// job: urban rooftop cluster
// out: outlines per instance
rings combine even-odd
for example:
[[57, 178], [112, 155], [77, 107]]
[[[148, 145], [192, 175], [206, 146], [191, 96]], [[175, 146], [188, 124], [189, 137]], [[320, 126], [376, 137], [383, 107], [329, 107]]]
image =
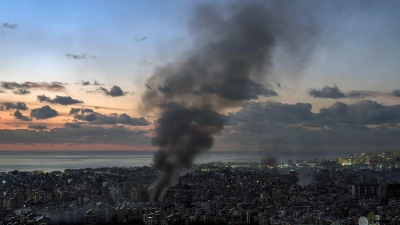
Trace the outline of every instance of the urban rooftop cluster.
[[367, 217], [370, 224], [400, 224], [400, 150], [381, 153], [366, 153], [339, 159], [290, 160], [279, 164], [276, 159], [269, 158], [256, 162], [231, 163], [216, 162], [196, 165], [191, 169], [180, 176], [175, 186], [169, 188], [159, 201], [149, 201], [152, 186], [161, 172], [150, 167], [67, 169], [63, 171], [12, 171], [0, 173], [0, 224], [5, 225], [30, 224], [52, 224], [56, 225], [71, 224], [82, 224], [86, 225], [123, 223], [128, 224], [159, 224], [163, 225], [180, 224], [281, 224], [290, 225], [294, 224], [337, 225], [357, 224], [361, 216]]

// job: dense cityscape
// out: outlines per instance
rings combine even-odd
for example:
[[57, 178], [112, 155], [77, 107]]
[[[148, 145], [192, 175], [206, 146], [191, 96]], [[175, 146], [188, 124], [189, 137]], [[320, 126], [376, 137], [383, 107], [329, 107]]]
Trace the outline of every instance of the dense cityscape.
[[257, 162], [229, 163], [216, 162], [196, 165], [177, 179], [176, 184], [168, 189], [160, 201], [149, 202], [149, 194], [153, 184], [160, 172], [150, 167], [67, 169], [63, 171], [12, 171], [0, 173], [1, 184], [0, 189], [2, 195], [0, 203], [0, 224], [8, 225], [27, 224], [52, 224], [56, 225], [69, 224], [115, 224], [119, 223], [132, 224], [249, 224], [330, 224], [334, 225], [357, 224], [360, 216], [368, 217], [369, 224], [400, 224], [400, 150], [381, 153], [365, 153], [338, 159], [290, 160], [285, 163], [277, 163], [277, 159], [267, 158]]

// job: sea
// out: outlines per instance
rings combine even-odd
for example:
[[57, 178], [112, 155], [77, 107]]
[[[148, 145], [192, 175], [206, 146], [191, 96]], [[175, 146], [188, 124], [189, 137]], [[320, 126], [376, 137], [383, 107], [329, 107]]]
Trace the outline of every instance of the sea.
[[[48, 171], [62, 171], [66, 169], [95, 168], [108, 167], [132, 167], [151, 166], [154, 151], [0, 151], [0, 172], [4, 172], [16, 170], [23, 171], [45, 170]], [[342, 152], [331, 153], [321, 152], [302, 152], [282, 151], [276, 152], [254, 151], [209, 151], [198, 156], [195, 161], [196, 164], [215, 162], [260, 162], [263, 158], [273, 157], [277, 159], [279, 163], [284, 163], [291, 159], [294, 163], [298, 160], [348, 157], [348, 153]]]

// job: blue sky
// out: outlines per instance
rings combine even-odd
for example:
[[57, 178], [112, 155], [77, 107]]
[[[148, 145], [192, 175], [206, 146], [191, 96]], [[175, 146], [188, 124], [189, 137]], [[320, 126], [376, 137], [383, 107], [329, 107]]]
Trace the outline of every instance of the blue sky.
[[[26, 80], [26, 70], [35, 74], [33, 79], [42, 80], [50, 77], [67, 82], [76, 76], [100, 76], [102, 72], [105, 79], [117, 71], [122, 80], [137, 73], [143, 76], [150, 74], [151, 68], [146, 69], [144, 74], [136, 70], [144, 70], [136, 65], [145, 60], [169, 60], [189, 45], [190, 37], [187, 31], [187, 22], [195, 1], [58, 1], [5, 1], [0, 11], [2, 22], [15, 23], [19, 24], [18, 30], [2, 30], [0, 38], [6, 43], [0, 56], [3, 62], [2, 67], [11, 68], [6, 71], [20, 81]], [[395, 83], [400, 81], [398, 60], [400, 56], [399, 5], [397, 1], [386, 1], [381, 3], [345, 2], [341, 4], [326, 3], [313, 11], [326, 27], [323, 31], [326, 38], [318, 46], [315, 57], [305, 72], [309, 76], [319, 85], [330, 84], [334, 82], [344, 89], [352, 89], [348, 82], [342, 82], [349, 79], [360, 84], [358, 88], [382, 88], [389, 90], [395, 88]], [[63, 57], [65, 53], [94, 55], [104, 58], [101, 62], [88, 65], [71, 65]], [[185, 46], [178, 46], [173, 40], [181, 37], [186, 38]], [[135, 37], [149, 37], [145, 41], [138, 43], [134, 42]], [[83, 73], [77, 74], [81, 68]], [[88, 66], [97, 67], [93, 70]], [[308, 84], [307, 79], [303, 80]]]
[[[26, 103], [30, 109], [44, 106], [43, 102], [38, 102], [37, 95], [44, 94], [53, 98], [57, 95], [70, 96], [83, 102], [80, 107], [90, 107], [104, 114], [125, 113], [134, 118], [144, 117], [151, 123], [148, 127], [129, 127], [129, 130], [151, 130], [154, 124], [149, 116], [156, 116], [157, 112], [146, 114], [138, 110], [142, 93], [146, 91], [145, 83], [153, 74], [155, 68], [182, 60], [190, 51], [195, 51], [198, 44], [196, 37], [189, 29], [190, 19], [196, 6], [207, 1], [122, 1], [74, 1], [14, 1], [3, 1], [0, 10], [0, 52], [0, 82], [60, 82], [65, 84], [65, 90], [60, 93], [42, 89], [32, 89], [29, 95], [18, 95], [8, 91], [0, 94], [0, 104], [8, 101]], [[312, 54], [302, 68], [289, 68], [284, 55], [275, 55], [272, 76], [264, 82], [272, 86], [279, 96], [258, 99], [264, 102], [269, 100], [292, 104], [300, 102], [312, 104], [312, 113], [318, 113], [321, 108], [328, 108], [338, 100], [349, 105], [368, 100], [387, 106], [399, 105], [400, 98], [392, 95], [392, 91], [400, 88], [400, 2], [392, 1], [303, 1], [306, 13], [310, 13], [321, 29]], [[37, 121], [33, 119], [29, 121], [21, 121], [13, 116], [14, 111], [6, 110], [0, 112], [4, 124], [0, 123], [0, 129], [26, 129], [31, 123], [47, 125], [49, 129], [62, 129], [66, 121], [75, 119], [68, 114], [71, 107], [50, 105], [59, 111], [59, 118]], [[319, 90], [326, 86], [334, 89], [335, 85], [346, 95], [352, 91], [368, 91], [374, 94], [361, 99], [345, 97], [337, 98], [312, 96], [308, 93], [309, 88]], [[111, 97], [97, 87], [80, 85], [82, 81], [99, 81], [108, 91], [114, 86], [120, 87], [126, 94], [117, 98]], [[77, 60], [70, 58], [65, 54], [81, 56], [86, 53], [87, 58]], [[4, 23], [18, 24], [17, 28], [7, 28]], [[147, 146], [145, 141], [131, 144], [134, 145]], [[232, 112], [242, 109], [237, 107], [228, 110]], [[152, 136], [150, 131], [142, 140]], [[277, 88], [276, 83], [281, 84], [285, 88]], [[220, 1], [218, 5], [225, 7], [224, 2]]]

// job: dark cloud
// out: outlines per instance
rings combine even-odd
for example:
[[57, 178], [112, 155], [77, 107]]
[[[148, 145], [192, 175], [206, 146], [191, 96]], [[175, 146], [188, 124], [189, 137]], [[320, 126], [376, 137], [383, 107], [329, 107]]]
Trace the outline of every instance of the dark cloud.
[[65, 127], [74, 128], [82, 128], [80, 127], [86, 123], [79, 122], [76, 122], [70, 123], [68, 122], [64, 124]]
[[94, 112], [94, 110], [89, 108], [71, 108], [70, 113], [69, 111], [69, 115], [75, 114], [78, 113], [84, 114], [85, 113], [90, 113]]
[[141, 131], [134, 131], [120, 127], [115, 127], [107, 128], [99, 126], [83, 126], [78, 129], [67, 126], [68, 127], [54, 128], [49, 130], [49, 132], [37, 132], [33, 130], [24, 129], [16, 130], [0, 130], [0, 143], [15, 144], [19, 143], [26, 144], [44, 143], [51, 144], [64, 144], [68, 143], [85, 144], [113, 144], [133, 146], [143, 145], [149, 142], [149, 138], [146, 136], [147, 132]]
[[332, 86], [334, 87], [326, 86], [321, 89], [309, 88], [306, 92], [311, 96], [315, 98], [328, 98], [337, 99], [342, 98], [363, 99], [369, 97], [375, 97], [380, 94], [385, 94], [380, 92], [375, 91], [363, 90], [353, 90], [349, 91], [346, 93], [342, 92], [336, 85]]
[[99, 113], [92, 113], [88, 114], [78, 114], [74, 116], [74, 119], [79, 120], [87, 121], [89, 122], [97, 120], [97, 114]]
[[29, 117], [25, 116], [18, 110], [16, 110], [13, 115], [15, 119], [21, 120], [24, 121], [30, 121], [31, 119]]
[[70, 115], [77, 113], [78, 113], [82, 110], [79, 108], [71, 108], [69, 114]]
[[54, 92], [65, 92], [66, 90], [65, 86], [66, 84], [59, 82], [53, 82], [49, 83], [43, 82], [40, 83], [36, 82], [25, 82], [26, 85], [28, 85], [28, 88], [33, 89], [41, 89]]
[[5, 28], [13, 29], [17, 27], [19, 25], [17, 24], [3, 23], [2, 27], [3, 26]]
[[91, 85], [98, 86], [104, 86], [104, 84], [102, 84], [95, 80], [93, 80], [93, 82], [88, 81], [84, 81], [82, 80], [81, 82], [82, 86], [87, 86]]
[[21, 102], [15, 102], [17, 103], [9, 102], [2, 102], [4, 103], [0, 103], [0, 110], [4, 110], [4, 108], [7, 110], [15, 109], [20, 110], [27, 110], [28, 108], [25, 103]]
[[4, 81], [0, 83], [0, 85], [3, 89], [12, 90], [19, 89], [23, 90], [22, 89], [26, 91], [28, 89], [39, 89], [56, 92], [65, 92], [65, 85], [67, 85], [60, 82], [53, 82], [49, 83], [45, 82], [26, 82], [22, 83], [10, 82], [4, 82]]
[[359, 99], [363, 99], [369, 97], [376, 97], [374, 96], [378, 93], [376, 92], [363, 90], [361, 91], [351, 91], [348, 93], [346, 95], [347, 98]]
[[21, 95], [26, 95], [32, 93], [28, 90], [26, 89], [18, 89], [15, 91], [13, 91], [14, 94]]
[[334, 87], [326, 86], [321, 89], [319, 89], [311, 88], [307, 90], [307, 93], [311, 96], [315, 98], [331, 98], [336, 99], [341, 98], [345, 98], [346, 96], [336, 85], [332, 86]]
[[55, 110], [46, 105], [40, 108], [36, 108], [31, 110], [30, 116], [33, 118], [36, 118], [37, 120], [44, 119], [52, 118], [58, 116], [58, 112]]
[[8, 90], [11, 90], [19, 88], [27, 88], [27, 85], [23, 83], [9, 82], [1, 82], [1, 87]]
[[400, 105], [384, 106], [374, 101], [365, 100], [351, 105], [344, 104], [346, 103], [337, 102], [328, 108], [322, 108], [318, 114], [317, 113], [318, 120], [323, 121], [328, 123], [332, 123], [365, 124], [371, 124], [394, 123], [400, 123]]
[[51, 98], [44, 95], [38, 95], [37, 98], [38, 101], [43, 102], [51, 102]]
[[66, 105], [79, 104], [83, 103], [83, 101], [71, 98], [70, 96], [56, 96], [56, 97], [52, 99], [44, 95], [38, 95], [37, 98], [40, 102], [46, 102], [54, 104]]
[[400, 97], [400, 89], [396, 89], [398, 90], [394, 90], [391, 92], [392, 96], [399, 97]]
[[385, 106], [373, 101], [368, 100], [364, 100], [354, 104], [347, 104], [340, 102], [336, 102], [327, 108], [323, 108], [317, 113], [312, 112], [312, 105], [307, 103], [285, 104], [271, 101], [264, 103], [257, 102], [247, 103], [237, 112], [228, 114], [229, 121], [228, 125], [233, 125], [247, 123], [252, 124], [252, 130], [259, 126], [269, 129], [265, 124], [268, 123], [278, 123], [292, 126], [317, 127], [321, 127], [326, 125], [353, 124], [368, 125], [394, 123], [400, 123], [400, 105]]
[[366, 100], [353, 104], [348, 104], [337, 102], [327, 108], [323, 108], [317, 113], [313, 113], [311, 105], [303, 103], [290, 104], [286, 104], [275, 102], [254, 102], [246, 104], [237, 112], [228, 114], [227, 118], [229, 122], [226, 122], [224, 131], [218, 137], [219, 142], [227, 144], [229, 143], [240, 148], [246, 147], [251, 149], [277, 151], [307, 150], [332, 151], [338, 148], [353, 151], [365, 150], [385, 146], [396, 146], [400, 147], [400, 141], [397, 137], [400, 133], [400, 105], [385, 106], [373, 101]]
[[121, 91], [123, 90], [118, 86], [114, 85], [110, 90], [109, 92], [107, 89], [100, 87], [99, 90], [100, 90], [106, 95], [108, 95], [112, 97], [117, 97], [126, 95], [128, 92]]
[[385, 146], [390, 146], [394, 148], [400, 147], [400, 141], [398, 138], [400, 131], [399, 127], [391, 128], [384, 127], [370, 128], [364, 125], [353, 124], [331, 125], [323, 127], [319, 129], [309, 129], [305, 127], [291, 126], [286, 124], [272, 123], [264, 124], [265, 130], [273, 130], [273, 132], [260, 132], [257, 130], [253, 130], [253, 124], [241, 124], [236, 127], [229, 127], [222, 133], [219, 141], [228, 144], [232, 144], [242, 148], [245, 146], [250, 149], [267, 150], [273, 151], [275, 148], [274, 140], [281, 140], [284, 144], [284, 150], [295, 151], [308, 151], [311, 155], [313, 151], [321, 152], [326, 151], [327, 153], [332, 152], [344, 151], [348, 153], [358, 151], [375, 151], [380, 148], [385, 148]]
[[28, 128], [38, 130], [42, 130], [47, 129], [49, 128], [45, 125], [29, 125]]
[[297, 124], [305, 122], [313, 121], [315, 119], [315, 115], [311, 112], [312, 106], [311, 104], [307, 103], [285, 104], [283, 103], [269, 101], [265, 103], [259, 103], [253, 102], [245, 104], [240, 110], [234, 113], [229, 113], [230, 124], [236, 124], [242, 122], [252, 122], [256, 123], [265, 121], [287, 123]]
[[[311, 55], [319, 32], [315, 21], [304, 12], [304, 7], [298, 2], [291, 4], [284, 4], [280, 1], [272, 1], [267, 3], [263, 1], [228, 1], [227, 5], [216, 3], [207, 3], [196, 5], [188, 28], [193, 40], [197, 43], [191, 51], [181, 59], [156, 68], [154, 73], [146, 83], [151, 87], [169, 87], [172, 91], [166, 94], [148, 89], [142, 97], [143, 110], [162, 110], [162, 114], [156, 125], [156, 135], [153, 142], [159, 149], [153, 159], [155, 167], [163, 170], [162, 174], [154, 185], [152, 192], [152, 200], [159, 200], [168, 186], [173, 183], [173, 178], [178, 176], [180, 170], [191, 166], [194, 159], [197, 155], [213, 146], [214, 136], [221, 130], [228, 120], [217, 120], [210, 111], [219, 111], [243, 105], [246, 101], [257, 99], [261, 96], [277, 96], [276, 92], [269, 87], [261, 84], [267, 82], [271, 73], [277, 48], [284, 56], [284, 62], [292, 62], [287, 67], [295, 67], [297, 73]], [[164, 107], [170, 102], [178, 103], [180, 107], [176, 108]], [[201, 117], [201, 124], [197, 121]]]
[[81, 113], [89, 113], [94, 112], [93, 109], [85, 108], [81, 108]]
[[135, 41], [143, 41], [147, 39], [147, 37], [135, 37]]
[[[251, 103], [247, 104], [237, 112], [229, 114], [230, 126], [226, 126], [224, 131], [220, 134], [219, 141], [226, 144], [231, 143], [234, 145], [253, 149], [277, 151], [284, 150], [318, 150], [322, 151], [325, 149], [330, 151], [338, 148], [353, 151], [365, 150], [385, 146], [396, 146], [400, 147], [400, 140], [396, 136], [400, 134], [400, 105], [384, 106], [375, 102], [366, 100], [353, 104], [348, 104], [337, 102], [327, 108], [323, 108], [317, 113], [311, 112], [311, 105], [302, 103], [292, 104], [284, 104], [275, 102], [259, 103]], [[277, 142], [280, 147], [276, 150]]]
[[146, 120], [146, 119], [142, 117], [138, 118], [133, 118], [126, 114], [122, 114], [118, 116], [117, 124], [122, 124], [136, 126], [146, 126], [151, 124]]
[[83, 114], [75, 114], [74, 119], [77, 120], [81, 120], [89, 122], [91, 124], [95, 124], [99, 125], [106, 124], [121, 124], [135, 126], [146, 126], [151, 124], [144, 118], [143, 117], [139, 118], [133, 118], [128, 115], [124, 113], [119, 115], [115, 113], [110, 115], [106, 115], [99, 113], [95, 112], [91, 112], [93, 113], [86, 114], [82, 113]]

